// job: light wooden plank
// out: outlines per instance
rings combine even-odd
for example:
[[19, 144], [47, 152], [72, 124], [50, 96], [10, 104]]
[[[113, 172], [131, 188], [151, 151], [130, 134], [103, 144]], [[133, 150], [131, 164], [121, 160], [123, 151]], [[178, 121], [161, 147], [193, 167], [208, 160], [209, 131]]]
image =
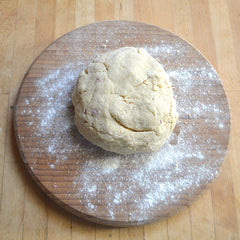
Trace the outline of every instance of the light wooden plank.
[[210, 240], [215, 238], [214, 221], [212, 205], [211, 191], [209, 189], [203, 196], [190, 207], [191, 220], [192, 230], [192, 239], [208, 239]]
[[181, 213], [177, 214], [179, 215], [174, 216], [168, 220], [168, 240], [176, 240], [174, 239], [182, 240], [180, 239], [184, 240], [191, 239], [191, 226], [189, 212], [189, 208]]
[[237, 219], [236, 214], [235, 204], [234, 197], [232, 182], [231, 170], [230, 159], [232, 155], [230, 153], [225, 163], [225, 165], [221, 174], [212, 188], [212, 196], [214, 213], [215, 231], [216, 239], [238, 239]]
[[[25, 186], [25, 178], [22, 167], [17, 161], [21, 161], [16, 157], [16, 162], [5, 162], [4, 166], [3, 183], [3, 188], [1, 208], [0, 217], [0, 239], [11, 239], [18, 240], [22, 239], [23, 226], [24, 208]], [[10, 156], [6, 153], [6, 159]]]
[[[4, 164], [3, 163], [5, 152], [5, 144], [6, 136], [7, 118], [8, 107], [9, 95], [7, 94], [3, 95], [0, 95], [0, 104], [1, 102], [0, 109], [0, 164]], [[0, 172], [2, 172], [1, 170]]]
[[48, 201], [47, 207], [48, 209], [48, 219], [47, 238], [49, 240], [56, 240], [54, 239], [63, 240], [70, 240], [71, 238], [71, 214], [67, 212], [58, 206], [53, 202], [52, 201]]
[[120, 238], [119, 228], [109, 227], [100, 225], [96, 225], [96, 240], [104, 240], [102, 239], [106, 240], [108, 239], [115, 240], [119, 240]]
[[232, 31], [229, 17], [227, 4], [225, 0], [218, 1], [216, 0], [209, 1], [209, 6], [213, 33], [216, 52], [217, 59], [218, 71], [226, 89], [229, 90], [240, 90], [239, 72], [238, 72], [236, 63], [235, 54], [235, 48], [234, 50]]
[[6, 94], [4, 95], [0, 95], [0, 104], [1, 102], [0, 109], [0, 201], [1, 203], [2, 191], [2, 180], [4, 164], [5, 152], [6, 133], [7, 127], [7, 119], [9, 96], [10, 95]]
[[[227, 95], [229, 96], [232, 109], [232, 124], [231, 147], [231, 164], [233, 184], [233, 189], [234, 193], [235, 205], [237, 218], [238, 232], [239, 235], [240, 231], [240, 189], [239, 185], [240, 181], [240, 177], [239, 173], [240, 165], [239, 158], [240, 160], [240, 154], [239, 150], [240, 140], [239, 142], [240, 136], [239, 124], [240, 118], [239, 98], [240, 92], [238, 91], [232, 91]], [[240, 45], [239, 47], [240, 39], [239, 17], [240, 7], [240, 1], [230, 0], [232, 1], [228, 1], [228, 6], [231, 25], [235, 57], [235, 61], [238, 72], [238, 76], [240, 73]]]
[[71, 0], [56, 0], [56, 18], [55, 23], [56, 21], [55, 28], [55, 39], [59, 38], [60, 37], [64, 34], [74, 29], [75, 25], [75, 2]]
[[136, 21], [137, 21], [148, 23], [152, 23], [153, 25], [153, 20], [152, 5], [152, 1], [134, 0], [134, 16]]
[[14, 47], [15, 31], [15, 26], [17, 18], [17, 0], [13, 0], [15, 1], [1, 1], [0, 4], [0, 70], [1, 68], [0, 75], [0, 94], [5, 94], [9, 93], [10, 87], [10, 81], [12, 70], [13, 51]]
[[192, 23], [191, 10], [190, 5], [188, 0], [181, 0], [183, 1], [176, 0], [172, 0], [172, 14], [174, 21], [174, 32], [181, 37], [186, 40], [193, 44], [194, 40], [193, 39], [193, 30]]
[[134, 9], [135, 19], [138, 21], [144, 22], [156, 25], [161, 27], [167, 30], [173, 31], [174, 25], [172, 15], [172, 8], [171, 1], [159, 0], [146, 1], [140, 0], [135, 0], [134, 3]]
[[114, 18], [114, 2], [111, 0], [95, 0], [95, 17], [96, 21], [113, 20]]
[[172, 11], [172, 5], [171, 1], [159, 0], [153, 0], [152, 3], [152, 12], [153, 24], [161, 27], [172, 32], [174, 31], [174, 25]]
[[114, 18], [117, 20], [134, 20], [134, 4], [133, 0], [117, 0], [115, 1], [114, 2]]
[[143, 229], [141, 226], [135, 226], [137, 227], [121, 228], [120, 231], [120, 240], [140, 240], [144, 239], [145, 240], [144, 238], [144, 234]]
[[[8, 122], [6, 132], [6, 136], [5, 153], [5, 157], [4, 162], [10, 162], [15, 163], [16, 161], [20, 161], [20, 159], [19, 152], [16, 144], [15, 135], [13, 129], [13, 110], [12, 106], [8, 109], [8, 113], [7, 122]], [[11, 100], [11, 95], [10, 98]]]
[[14, 101], [15, 101], [18, 90], [24, 76], [31, 64], [33, 60], [34, 39], [35, 35], [35, 30], [36, 10], [37, 0], [19, 0], [18, 5], [17, 19], [16, 28], [16, 39], [14, 43], [14, 51], [13, 68], [11, 80], [11, 88], [10, 101], [10, 105], [14, 105]]
[[82, 220], [74, 216], [72, 216], [72, 240], [95, 240], [96, 232], [96, 224], [90, 223], [84, 220]]
[[144, 227], [145, 240], [168, 240], [168, 233], [167, 228], [168, 220], [164, 220], [162, 221], [158, 221], [158, 222], [146, 225]]
[[231, 27], [233, 40], [234, 46], [234, 50], [236, 61], [237, 71], [238, 69], [238, 74], [240, 74], [240, 26], [239, 28], [240, 17], [239, 12], [240, 14], [240, 1], [238, 0], [229, 0], [227, 1], [228, 9], [228, 14], [230, 18]]
[[239, 162], [240, 157], [240, 153], [239, 149], [240, 143], [240, 127], [239, 129], [240, 115], [239, 100], [240, 92], [238, 91], [232, 91], [227, 95], [229, 95], [229, 99], [232, 107], [232, 129], [233, 129], [231, 137], [231, 167], [232, 171], [233, 187], [235, 203], [236, 213], [237, 215], [238, 233], [240, 233], [240, 189], [239, 185], [240, 181], [240, 176], [239, 172], [240, 166], [240, 160]]
[[194, 46], [201, 51], [202, 54], [212, 63], [215, 68], [216, 66], [216, 54], [215, 52], [213, 35], [209, 9], [208, 0], [202, 0], [200, 1], [189, 1], [190, 3], [191, 10], [192, 20], [194, 39]]
[[[236, 66], [233, 43], [230, 20], [229, 18], [227, 4], [225, 0], [219, 1], [212, 0], [214, 1], [209, 1], [209, 6], [214, 39], [215, 46], [217, 59], [217, 64], [219, 73], [222, 78], [226, 90], [235, 89], [239, 89], [239, 81], [237, 80], [238, 74]], [[213, 187], [212, 191], [213, 205], [214, 209], [215, 229], [216, 238], [219, 239], [238, 239], [237, 224], [237, 220], [233, 190], [232, 176], [232, 172], [230, 163], [232, 162], [232, 157], [231, 151], [226, 161], [224, 169], [217, 182]]]
[[29, 176], [27, 176], [26, 181], [25, 201], [24, 212], [24, 218], [23, 239], [26, 240], [32, 240], [34, 235], [34, 240], [41, 240], [46, 239], [47, 235], [47, 208], [46, 204], [47, 200], [46, 198], [35, 183], [33, 183], [33, 179]]
[[[10, 83], [11, 89], [9, 105], [13, 106], [15, 101], [18, 90], [23, 77], [28, 69], [33, 60], [34, 35], [35, 23], [35, 14], [36, 14], [34, 10], [36, 5], [36, 1], [26, 0], [20, 0], [18, 4], [17, 20], [16, 27], [16, 39], [14, 42], [14, 56], [12, 65], [11, 84]], [[14, 162], [15, 160], [15, 156], [19, 154], [17, 148], [14, 134], [12, 128], [12, 124], [8, 124], [7, 129], [6, 150], [9, 156], [5, 161], [9, 161]], [[10, 112], [9, 121], [12, 122], [13, 109], [9, 109]], [[26, 34], [21, 34], [24, 32]]]
[[43, 0], [41, 1], [37, 1], [36, 25], [35, 30], [35, 41], [34, 58], [38, 56], [54, 39], [55, 19], [56, 5], [56, 1], [54, 0]]
[[[27, 1], [19, 0], [18, 4], [17, 19], [15, 30], [14, 52], [14, 57], [12, 61], [12, 71], [10, 84], [11, 88], [9, 106], [13, 106], [18, 91], [18, 87], [24, 75], [27, 70], [33, 59], [34, 34], [35, 22], [35, 10], [34, 12], [35, 1]], [[8, 155], [4, 162], [16, 162], [16, 156], [18, 160], [19, 154], [17, 148], [13, 131], [13, 127], [12, 123], [13, 117], [13, 109], [9, 109], [8, 120], [9, 124], [7, 126], [6, 151]]]
[[89, 1], [81, 0], [76, 0], [75, 11], [75, 26], [76, 28], [87, 24], [93, 23], [95, 20], [95, 9], [94, 0], [87, 0]]

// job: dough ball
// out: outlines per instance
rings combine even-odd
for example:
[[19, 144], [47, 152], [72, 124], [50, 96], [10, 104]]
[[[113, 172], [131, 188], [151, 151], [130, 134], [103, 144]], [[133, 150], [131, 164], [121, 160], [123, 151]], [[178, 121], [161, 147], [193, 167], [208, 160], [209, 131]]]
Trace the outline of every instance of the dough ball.
[[80, 133], [88, 140], [94, 144], [101, 147], [106, 150], [122, 154], [128, 154], [149, 151], [156, 151], [163, 145], [175, 126], [177, 120], [176, 103], [173, 97], [173, 93], [168, 76], [161, 65], [143, 49], [131, 47], [124, 47], [113, 51], [107, 52], [97, 57], [80, 75], [72, 97], [75, 110], [75, 116], [74, 121]]

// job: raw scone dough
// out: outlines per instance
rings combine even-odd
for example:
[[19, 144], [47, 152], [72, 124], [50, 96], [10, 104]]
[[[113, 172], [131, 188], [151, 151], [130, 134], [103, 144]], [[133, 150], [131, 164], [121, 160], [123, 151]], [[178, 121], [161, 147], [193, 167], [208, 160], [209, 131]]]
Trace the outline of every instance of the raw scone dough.
[[80, 74], [77, 85], [74, 90], [72, 99], [75, 109], [75, 123], [80, 133], [87, 139], [94, 144], [101, 147], [106, 150], [122, 154], [126, 154], [149, 151], [156, 151], [163, 145], [175, 126], [177, 120], [176, 105], [168, 76], [161, 65], [143, 49], [131, 47], [124, 47], [113, 51], [107, 52], [99, 56]]

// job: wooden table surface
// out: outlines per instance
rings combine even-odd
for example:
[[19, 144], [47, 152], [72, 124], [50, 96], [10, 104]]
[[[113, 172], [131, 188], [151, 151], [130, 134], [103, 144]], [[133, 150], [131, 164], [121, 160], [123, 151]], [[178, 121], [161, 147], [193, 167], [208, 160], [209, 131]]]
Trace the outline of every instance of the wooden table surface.
[[[101, 0], [75, 0], [0, 0], [0, 195], [0, 239], [65, 239], [85, 239], [89, 240], [96, 239], [144, 240], [167, 239], [239, 239], [240, 225], [240, 146], [240, 110], [239, 106], [240, 98], [240, 45], [240, 0], [138, 0], [117, 0], [113, 1]], [[52, 41], [71, 30], [86, 24], [104, 20], [113, 20], [115, 19], [135, 20], [156, 25], [176, 33], [191, 43], [205, 55], [218, 72], [223, 82], [231, 107], [232, 127], [229, 151], [223, 170], [213, 186], [200, 199], [193, 203], [191, 207], [177, 215], [163, 221], [143, 226], [126, 228], [118, 228], [106, 227], [86, 222], [75, 217], [58, 207], [46, 197], [33, 182], [22, 165], [16, 146], [12, 123], [13, 111], [13, 106], [19, 86], [24, 75], [32, 62]]]

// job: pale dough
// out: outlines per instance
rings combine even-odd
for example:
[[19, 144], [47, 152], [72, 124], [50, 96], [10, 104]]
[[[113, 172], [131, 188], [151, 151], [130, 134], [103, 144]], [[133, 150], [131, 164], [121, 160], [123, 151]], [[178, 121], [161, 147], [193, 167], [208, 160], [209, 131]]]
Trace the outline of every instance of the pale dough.
[[161, 64], [148, 54], [144, 49], [131, 47], [124, 47], [113, 51], [107, 52], [97, 57], [80, 75], [76, 86], [73, 93], [72, 99], [75, 109], [75, 116], [74, 121], [80, 133], [88, 140], [94, 144], [101, 147], [106, 150], [122, 154], [126, 154], [149, 151], [156, 151], [163, 145], [168, 137], [171, 133], [177, 121], [176, 103], [174, 99], [170, 81], [168, 76]]

